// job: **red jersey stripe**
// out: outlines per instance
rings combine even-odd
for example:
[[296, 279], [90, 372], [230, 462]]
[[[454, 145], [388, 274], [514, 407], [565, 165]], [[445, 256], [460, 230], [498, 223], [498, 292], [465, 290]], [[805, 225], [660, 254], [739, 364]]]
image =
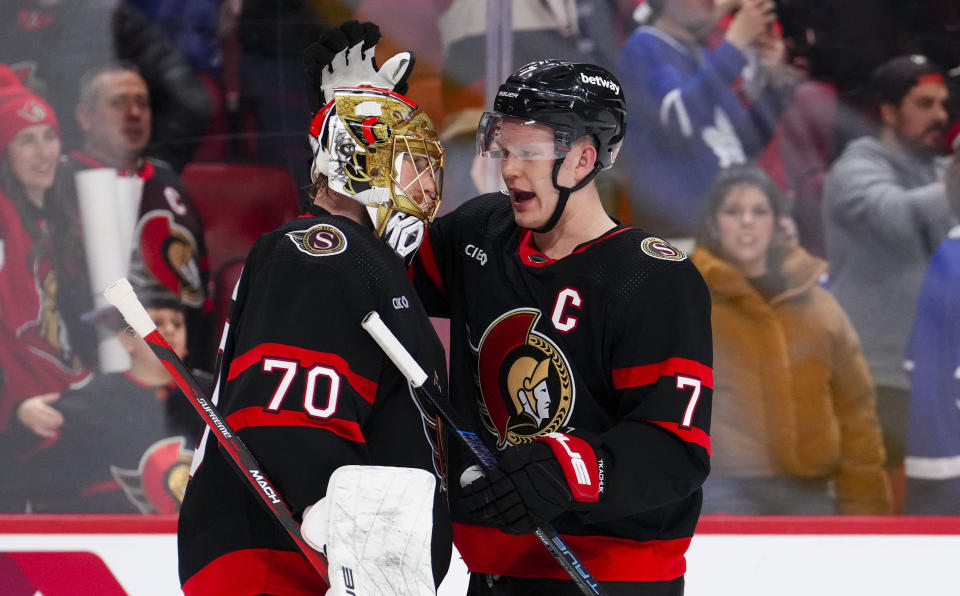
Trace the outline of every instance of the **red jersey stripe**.
[[184, 596], [206, 596], [220, 594], [259, 594], [266, 593], [277, 596], [313, 596], [326, 593], [328, 586], [299, 552], [265, 549], [245, 549], [228, 553], [213, 560], [185, 582], [183, 588]]
[[257, 346], [244, 354], [237, 357], [232, 361], [228, 375], [228, 381], [235, 378], [251, 366], [260, 363], [264, 357], [273, 357], [299, 361], [301, 366], [308, 367], [314, 364], [322, 364], [334, 368], [367, 402], [373, 403], [376, 395], [378, 384], [374, 381], [368, 379], [351, 370], [348, 362], [337, 354], [321, 352], [300, 348], [283, 344], [267, 343]]
[[662, 377], [671, 377], [677, 374], [683, 374], [700, 379], [703, 386], [709, 388], [713, 388], [713, 372], [712, 368], [690, 359], [675, 357], [657, 363], [639, 366], [613, 369], [612, 373], [614, 389], [622, 389], [652, 384]]
[[[562, 537], [596, 578], [601, 581], [668, 581], [685, 574], [685, 553], [692, 539], [637, 541], [621, 538], [602, 536], [576, 536], [563, 534]], [[570, 578], [534, 534], [510, 535], [494, 528], [454, 523], [454, 542], [469, 570], [473, 572], [521, 577], [534, 577], [564, 579]]]
[[[442, 277], [440, 274], [434, 250], [433, 250], [428, 231], [426, 229], [424, 233], [424, 238], [418, 250], [418, 257], [423, 267], [426, 274], [435, 288], [442, 294], [446, 295]], [[413, 263], [407, 271], [412, 280]]]
[[281, 410], [274, 412], [269, 412], [258, 406], [252, 406], [237, 411], [226, 417], [227, 424], [236, 432], [244, 428], [251, 427], [280, 426], [300, 426], [322, 428], [330, 431], [346, 439], [359, 443], [365, 443], [365, 439], [357, 422], [333, 418], [324, 420], [309, 417], [305, 412], [286, 410]]
[[708, 455], [711, 455], [711, 443], [710, 436], [702, 430], [695, 427], [685, 428], [681, 428], [678, 423], [665, 421], [655, 421], [651, 420], [650, 423], [661, 427], [676, 435], [683, 440], [687, 442], [694, 443], [701, 446], [707, 451]]

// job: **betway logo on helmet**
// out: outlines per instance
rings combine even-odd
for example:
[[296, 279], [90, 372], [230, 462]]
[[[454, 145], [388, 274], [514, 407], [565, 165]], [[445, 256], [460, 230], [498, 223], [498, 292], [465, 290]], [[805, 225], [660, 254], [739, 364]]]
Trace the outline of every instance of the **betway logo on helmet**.
[[595, 76], [589, 76], [581, 72], [580, 75], [581, 82], [587, 84], [591, 84], [603, 87], [612, 91], [616, 94], [619, 94], [620, 90], [620, 85], [599, 75]]

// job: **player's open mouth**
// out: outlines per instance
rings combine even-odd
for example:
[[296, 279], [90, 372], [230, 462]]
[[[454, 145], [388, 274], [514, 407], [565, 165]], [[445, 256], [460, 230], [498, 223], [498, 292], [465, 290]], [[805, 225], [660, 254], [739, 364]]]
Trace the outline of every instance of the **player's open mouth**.
[[515, 203], [524, 202], [531, 199], [535, 197], [535, 193], [531, 191], [523, 191], [512, 189], [511, 188], [510, 193], [511, 198]]

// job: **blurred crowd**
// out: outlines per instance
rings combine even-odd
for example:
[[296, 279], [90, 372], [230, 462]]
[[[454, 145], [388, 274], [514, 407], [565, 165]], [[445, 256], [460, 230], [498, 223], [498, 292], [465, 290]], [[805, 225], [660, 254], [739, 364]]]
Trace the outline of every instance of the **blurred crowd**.
[[[511, 2], [510, 70], [542, 57], [598, 64], [617, 74], [629, 109], [626, 142], [602, 195], [609, 215], [682, 246], [703, 276], [712, 294], [715, 365], [711, 474], [704, 488], [704, 512], [752, 514], [960, 514], [960, 5], [951, 0], [519, 0]], [[297, 213], [305, 198], [310, 150], [305, 138], [310, 122], [301, 53], [323, 28], [353, 18], [377, 22], [386, 36], [378, 51], [414, 50], [417, 59], [407, 95], [422, 104], [436, 123], [447, 153], [442, 212], [498, 185], [475, 158], [475, 133], [486, 98], [487, 3], [474, 0], [408, 0], [402, 5], [384, 0], [9, 0], [0, 9], [0, 512], [177, 512], [202, 424], [148, 348], [98, 296], [105, 278], [126, 274], [164, 337], [205, 383], [215, 362], [217, 337], [242, 260], [254, 239]]]

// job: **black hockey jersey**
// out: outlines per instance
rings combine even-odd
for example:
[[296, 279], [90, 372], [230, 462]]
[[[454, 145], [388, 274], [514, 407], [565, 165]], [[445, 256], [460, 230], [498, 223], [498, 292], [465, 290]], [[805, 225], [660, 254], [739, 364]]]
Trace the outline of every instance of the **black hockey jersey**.
[[[444, 453], [437, 416], [427, 407], [415, 402], [403, 376], [359, 325], [366, 314], [375, 310], [426, 372], [446, 388], [445, 353], [398, 257], [368, 230], [352, 221], [313, 206], [310, 216], [301, 217], [260, 238], [248, 254], [227, 323], [216, 400], [223, 416], [255, 456], [296, 517], [325, 494], [329, 475], [338, 467], [351, 464], [395, 465], [425, 469], [438, 476], [434, 516], [434, 575], [439, 584], [449, 562], [451, 543], [444, 482]], [[234, 471], [207, 432], [201, 446], [179, 519], [180, 576], [186, 594], [279, 594], [324, 593], [325, 586], [279, 525]]]
[[[203, 428], [203, 422], [192, 410], [185, 396], [175, 386], [159, 387], [145, 386], [126, 374], [116, 373], [94, 377], [90, 383], [78, 389], [66, 390], [52, 406], [62, 412], [65, 421], [58, 439], [50, 446], [39, 450], [25, 462], [22, 473], [29, 477], [31, 511], [39, 513], [176, 513], [182, 500], [194, 447]], [[36, 442], [36, 435], [18, 425], [17, 432]]]
[[[504, 449], [556, 430], [584, 437], [605, 455], [602, 499], [587, 512], [567, 512], [555, 520], [555, 526], [599, 581], [656, 581], [673, 579], [685, 573], [684, 555], [696, 526], [701, 504], [701, 485], [709, 470], [709, 428], [712, 387], [712, 348], [709, 291], [698, 272], [681, 251], [639, 229], [619, 226], [556, 261], [536, 250], [530, 231], [516, 227], [508, 199], [501, 193], [480, 196], [432, 223], [411, 271], [430, 315], [451, 317], [451, 396], [455, 407], [474, 423], [491, 448]], [[534, 535], [511, 535], [461, 519], [454, 519], [455, 543], [471, 571], [508, 576], [567, 578]], [[450, 458], [452, 503], [459, 495], [458, 473], [471, 463], [454, 444]]]

